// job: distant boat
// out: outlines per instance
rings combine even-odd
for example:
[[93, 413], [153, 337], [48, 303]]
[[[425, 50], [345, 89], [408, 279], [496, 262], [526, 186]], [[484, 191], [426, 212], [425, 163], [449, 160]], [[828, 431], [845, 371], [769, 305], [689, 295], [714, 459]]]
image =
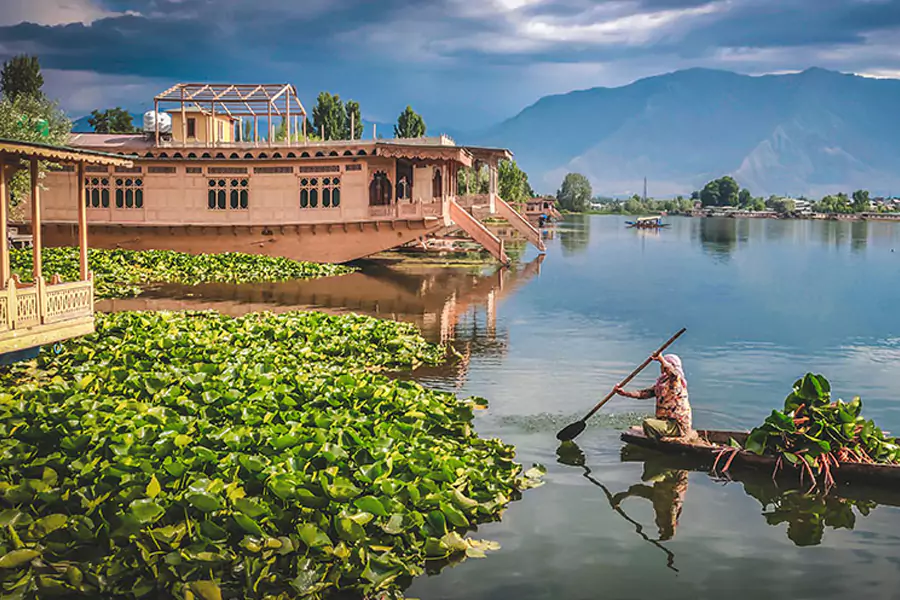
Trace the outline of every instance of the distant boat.
[[651, 216], [649, 217], [643, 217], [639, 218], [634, 221], [626, 221], [626, 225], [630, 228], [651, 229], [669, 227], [670, 225], [661, 221], [662, 217], [660, 216]]

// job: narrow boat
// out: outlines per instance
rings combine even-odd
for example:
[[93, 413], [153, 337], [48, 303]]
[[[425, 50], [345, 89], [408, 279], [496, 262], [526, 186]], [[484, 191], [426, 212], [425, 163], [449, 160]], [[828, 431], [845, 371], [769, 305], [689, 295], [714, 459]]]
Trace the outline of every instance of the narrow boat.
[[[621, 434], [621, 438], [624, 442], [668, 454], [688, 456], [713, 464], [721, 451], [728, 448], [732, 439], [742, 445], [747, 440], [748, 432], [738, 432], [707, 430], [697, 430], [700, 439], [692, 444], [675, 440], [656, 440], [645, 435], [640, 427], [633, 427]], [[900, 487], [900, 465], [841, 462], [839, 468], [832, 469], [832, 475], [836, 483], [845, 483], [864, 482], [885, 486]], [[765, 455], [761, 456], [738, 448], [728, 470], [739, 468], [762, 470], [772, 473], [775, 469], [777, 457]], [[800, 470], [783, 460], [782, 470]], [[731, 460], [731, 456], [724, 456], [717, 466], [721, 470], [726, 459]]]

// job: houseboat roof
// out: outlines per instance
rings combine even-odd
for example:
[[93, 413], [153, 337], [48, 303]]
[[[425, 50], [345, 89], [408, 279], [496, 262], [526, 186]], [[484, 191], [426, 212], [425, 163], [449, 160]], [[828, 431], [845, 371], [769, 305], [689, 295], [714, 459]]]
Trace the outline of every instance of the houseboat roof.
[[0, 155], [11, 155], [19, 157], [32, 157], [53, 162], [77, 162], [104, 165], [131, 167], [132, 161], [119, 155], [99, 151], [40, 143], [0, 138]]
[[656, 216], [652, 216], [640, 217], [635, 220], [639, 222], [644, 221], [657, 221], [663, 218], [659, 215]]
[[352, 149], [354, 155], [364, 149], [368, 155], [418, 160], [439, 158], [458, 161], [466, 166], [471, 166], [475, 160], [511, 159], [512, 153], [505, 149], [459, 146], [448, 136], [413, 138], [402, 138], [367, 140], [337, 140], [298, 142], [274, 142], [270, 145], [266, 142], [221, 142], [209, 147], [201, 143], [186, 146], [178, 142], [163, 142], [156, 144], [152, 136], [145, 134], [117, 134], [73, 133], [69, 141], [72, 146], [114, 152], [123, 155], [141, 154], [148, 158], [147, 153], [157, 150], [164, 152], [183, 149], [208, 152], [215, 150], [245, 150], [258, 149], [273, 153], [277, 151], [318, 151], [341, 152]]
[[[196, 106], [191, 107], [186, 107], [182, 110], [181, 108], [169, 109], [163, 111], [169, 114], [181, 114], [182, 112], [191, 114], [195, 114], [199, 113], [205, 115], [212, 115], [211, 110]], [[230, 114], [223, 112], [217, 112], [215, 116], [230, 119], [237, 122], [238, 118]]]

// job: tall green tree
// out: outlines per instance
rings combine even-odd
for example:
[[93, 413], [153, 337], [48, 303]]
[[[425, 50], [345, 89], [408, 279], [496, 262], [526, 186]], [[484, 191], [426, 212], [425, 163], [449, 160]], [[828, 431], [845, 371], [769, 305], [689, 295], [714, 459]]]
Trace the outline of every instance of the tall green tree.
[[525, 203], [534, 194], [528, 181], [528, 176], [524, 171], [520, 169], [515, 161], [504, 161], [499, 162], [498, 171], [498, 184], [500, 197], [504, 200], [510, 203], [519, 204]]
[[352, 100], [348, 100], [345, 105], [345, 110], [347, 118], [345, 126], [347, 135], [347, 139], [351, 139], [358, 140], [362, 138], [364, 131], [362, 120], [360, 104]]
[[709, 206], [719, 206], [720, 191], [719, 193], [718, 179], [708, 182], [700, 192], [699, 195], [701, 202], [704, 207]]
[[740, 187], [736, 181], [730, 176], [724, 176], [718, 180], [719, 200], [719, 206], [737, 206], [739, 202], [739, 197]]
[[346, 108], [337, 94], [333, 95], [327, 92], [321, 92], [317, 99], [317, 103], [313, 110], [313, 119], [314, 133], [326, 140], [339, 140], [348, 137], [347, 113]]
[[128, 111], [124, 110], [120, 107], [104, 110], [105, 111], [93, 110], [88, 120], [89, 125], [93, 128], [96, 133], [133, 133], [136, 129], [133, 123], [133, 117]]
[[394, 126], [394, 134], [396, 138], [413, 138], [424, 137], [426, 133], [426, 126], [422, 117], [411, 108], [411, 106], [407, 106], [405, 110], [399, 115], [397, 125]]
[[866, 190], [858, 190], [853, 192], [852, 196], [853, 202], [852, 204], [854, 212], [863, 212], [869, 210], [870, 204], [869, 192]]
[[589, 208], [591, 199], [593, 195], [591, 184], [585, 176], [579, 173], [568, 173], [564, 179], [560, 188], [557, 193], [557, 200], [559, 204], [563, 209], [575, 212], [584, 212]]
[[0, 73], [0, 91], [2, 95], [12, 101], [22, 95], [36, 98], [42, 96], [42, 88], [44, 81], [41, 73], [41, 69], [37, 56], [17, 55], [5, 62]]
[[749, 207], [752, 201], [752, 196], [750, 192], [745, 187], [739, 191], [738, 197], [738, 205], [745, 208]]

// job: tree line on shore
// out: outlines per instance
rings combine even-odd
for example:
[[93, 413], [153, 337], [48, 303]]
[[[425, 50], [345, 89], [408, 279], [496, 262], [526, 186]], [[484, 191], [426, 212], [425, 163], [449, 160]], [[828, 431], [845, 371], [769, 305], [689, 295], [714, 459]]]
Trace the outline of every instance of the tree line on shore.
[[[709, 182], [701, 189], [695, 191], [688, 197], [678, 195], [671, 199], [659, 200], [650, 198], [645, 199], [636, 194], [624, 200], [601, 196], [595, 197], [589, 180], [581, 173], [568, 173], [564, 179], [556, 197], [560, 208], [572, 212], [595, 212], [632, 215], [662, 212], [690, 213], [697, 208], [733, 208], [750, 211], [762, 211], [771, 210], [780, 214], [791, 214], [797, 211], [797, 202], [809, 202], [809, 209], [815, 212], [833, 214], [854, 214], [873, 210], [869, 191], [860, 189], [849, 195], [845, 193], [829, 194], [816, 201], [801, 197], [795, 199], [772, 195], [767, 198], [755, 196], [746, 188], [742, 188], [732, 176], [724, 176]], [[891, 210], [882, 204], [874, 209], [883, 212]]]

